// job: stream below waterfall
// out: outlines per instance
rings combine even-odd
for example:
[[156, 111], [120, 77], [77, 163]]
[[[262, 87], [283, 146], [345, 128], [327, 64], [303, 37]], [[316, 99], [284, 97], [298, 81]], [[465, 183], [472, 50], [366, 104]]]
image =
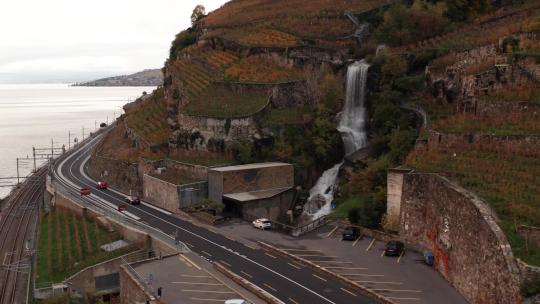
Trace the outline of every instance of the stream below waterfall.
[[[345, 105], [341, 114], [341, 118], [337, 128], [341, 134], [345, 149], [345, 154], [349, 155], [363, 148], [367, 145], [367, 135], [365, 130], [366, 110], [365, 105], [366, 85], [369, 66], [363, 59], [355, 62], [349, 66], [347, 70], [346, 89], [346, 96]], [[311, 190], [304, 213], [312, 219], [315, 219], [328, 214], [331, 212], [331, 204], [334, 198], [334, 192], [338, 179], [338, 174], [343, 162], [340, 162], [324, 172]]]

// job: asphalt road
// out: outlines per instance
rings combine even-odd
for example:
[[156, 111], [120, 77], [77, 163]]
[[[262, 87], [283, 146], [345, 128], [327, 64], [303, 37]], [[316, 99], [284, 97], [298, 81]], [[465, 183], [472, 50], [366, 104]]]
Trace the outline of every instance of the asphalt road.
[[[170, 235], [178, 234], [182, 242], [190, 245], [191, 250], [210, 260], [217, 261], [228, 267], [232, 271], [273, 295], [284, 303], [300, 304], [331, 303], [339, 304], [358, 303], [377, 303], [376, 301], [345, 285], [333, 279], [314, 272], [308, 268], [293, 266], [290, 260], [284, 258], [268, 256], [263, 250], [250, 248], [239, 242], [231, 240], [221, 235], [178, 218], [143, 203], [142, 205], [128, 206], [128, 211], [138, 217], [145, 223]], [[57, 181], [77, 191], [83, 187], [95, 189], [96, 181], [91, 179], [87, 173], [88, 161], [93, 148], [101, 140], [99, 135], [87, 144], [68, 156], [57, 161], [54, 168], [55, 176]], [[107, 190], [92, 190], [92, 195], [115, 205], [124, 204], [125, 195], [112, 189]], [[111, 212], [117, 212], [111, 207]]]

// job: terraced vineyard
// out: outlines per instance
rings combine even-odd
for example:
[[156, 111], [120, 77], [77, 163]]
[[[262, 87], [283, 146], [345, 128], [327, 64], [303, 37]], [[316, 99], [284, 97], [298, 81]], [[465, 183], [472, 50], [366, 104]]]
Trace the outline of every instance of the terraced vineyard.
[[501, 145], [456, 144], [452, 146], [426, 150], [415, 150], [408, 156], [407, 165], [416, 169], [431, 172], [439, 172], [457, 181], [464, 187], [476, 193], [493, 206], [501, 220], [501, 225], [510, 241], [514, 252], [518, 257], [534, 265], [540, 265], [540, 249], [529, 244], [528, 251], [523, 239], [516, 234], [514, 225], [515, 221], [520, 223], [536, 226], [540, 225], [540, 207], [536, 202], [540, 201], [540, 160], [537, 148], [523, 146]]
[[245, 57], [235, 63], [225, 70], [225, 80], [242, 82], [265, 83], [276, 83], [294, 81], [300, 80], [302, 77], [301, 72], [295, 69], [280, 65], [273, 61], [255, 56]]
[[195, 60], [185, 59], [183, 60], [176, 61], [171, 65], [172, 70], [183, 85], [182, 91], [187, 94], [190, 99], [194, 99], [202, 93], [209, 86], [211, 82], [217, 78], [215, 75], [199, 62]]
[[154, 93], [156, 95], [144, 101], [135, 107], [127, 111], [126, 121], [128, 126], [133, 129], [146, 141], [151, 145], [160, 144], [168, 141], [170, 130], [166, 122], [167, 112], [166, 105], [162, 97], [160, 99], [160, 91], [158, 90]]

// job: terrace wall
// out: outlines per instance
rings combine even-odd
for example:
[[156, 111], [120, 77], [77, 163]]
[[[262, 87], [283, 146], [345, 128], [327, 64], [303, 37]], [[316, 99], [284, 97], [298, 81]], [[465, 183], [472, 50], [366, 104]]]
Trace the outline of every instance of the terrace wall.
[[403, 172], [403, 177], [400, 210], [399, 236], [407, 242], [419, 247], [431, 250], [435, 257], [435, 268], [446, 279], [471, 303], [521, 303], [520, 286], [520, 271], [505, 235], [496, 223], [496, 216], [487, 204], [471, 193], [436, 174], [412, 173]]
[[113, 187], [125, 193], [142, 193], [142, 180], [139, 175], [139, 171], [138, 164], [101, 156], [97, 153], [93, 153], [89, 162], [89, 173], [92, 178], [96, 180], [104, 179]]

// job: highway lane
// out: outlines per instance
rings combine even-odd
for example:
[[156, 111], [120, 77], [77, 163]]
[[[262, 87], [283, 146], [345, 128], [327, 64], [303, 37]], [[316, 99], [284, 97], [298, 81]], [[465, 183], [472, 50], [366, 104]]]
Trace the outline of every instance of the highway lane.
[[[138, 206], [129, 206], [128, 211], [149, 225], [158, 229], [170, 235], [174, 235], [177, 231], [180, 238], [184, 243], [192, 245], [192, 250], [208, 259], [219, 262], [226, 266], [239, 275], [275, 296], [285, 303], [334, 303], [338, 304], [355, 303], [376, 303], [372, 299], [351, 288], [329, 278], [316, 273], [307, 268], [299, 268], [291, 266], [291, 261], [283, 258], [265, 255], [263, 250], [256, 250], [208, 230], [143, 204]], [[88, 160], [93, 147], [99, 142], [99, 136], [84, 147], [66, 158], [59, 161], [55, 166], [56, 177], [77, 190], [82, 187], [88, 187], [95, 188], [96, 181], [92, 180], [87, 174]], [[93, 191], [93, 195], [113, 205], [123, 204], [125, 195], [111, 189], [110, 191]]]

